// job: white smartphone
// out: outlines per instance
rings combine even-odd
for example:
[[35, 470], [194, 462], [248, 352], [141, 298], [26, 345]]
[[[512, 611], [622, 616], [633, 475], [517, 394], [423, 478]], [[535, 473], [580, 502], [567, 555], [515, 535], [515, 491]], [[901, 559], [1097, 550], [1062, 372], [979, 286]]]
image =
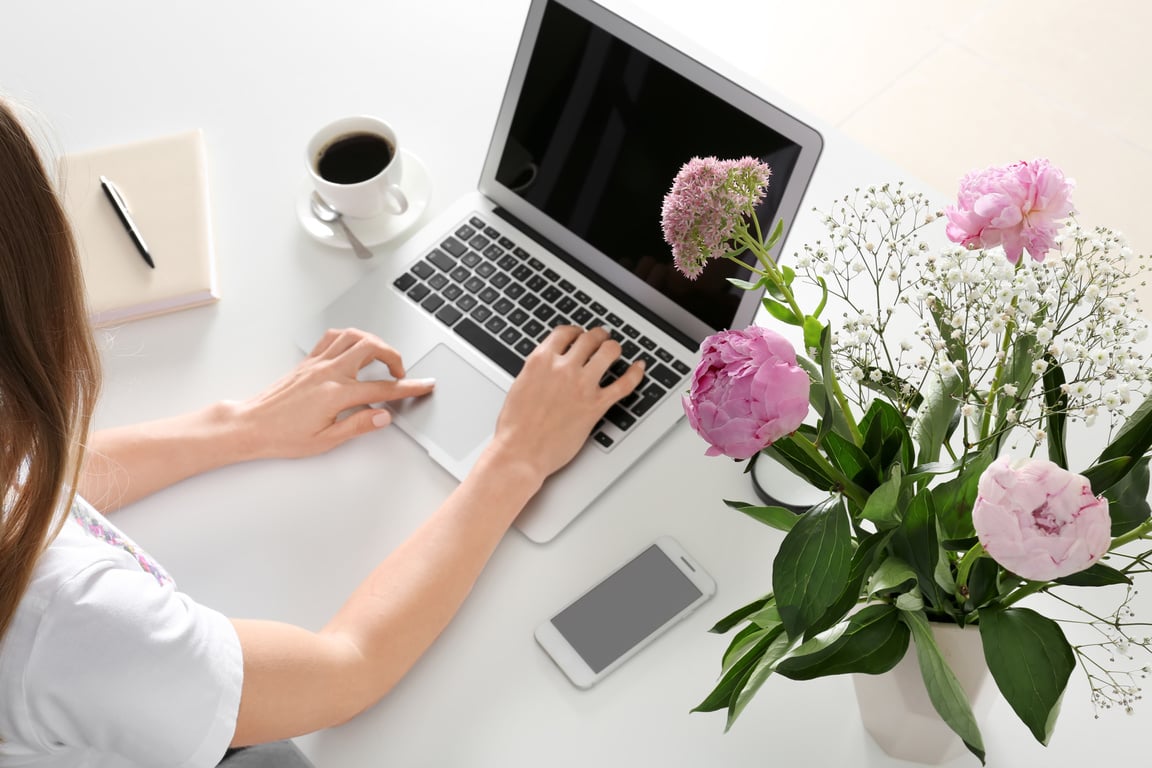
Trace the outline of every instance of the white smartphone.
[[715, 582], [675, 540], [663, 536], [535, 630], [535, 639], [577, 688], [588, 688], [606, 676], [658, 636], [715, 594]]

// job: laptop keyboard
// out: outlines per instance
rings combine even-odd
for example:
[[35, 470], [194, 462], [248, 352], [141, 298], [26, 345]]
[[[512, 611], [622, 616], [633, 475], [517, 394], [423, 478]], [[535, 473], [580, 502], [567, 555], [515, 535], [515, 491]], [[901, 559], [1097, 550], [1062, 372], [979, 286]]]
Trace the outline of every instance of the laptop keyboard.
[[602, 387], [614, 381], [634, 360], [646, 361], [646, 374], [638, 389], [613, 406], [591, 432], [591, 438], [604, 449], [611, 449], [692, 370], [688, 364], [528, 253], [512, 239], [478, 215], [473, 215], [394, 282], [394, 287], [514, 377], [519, 373], [527, 356], [555, 326], [569, 324], [587, 328], [605, 326], [622, 347], [622, 353], [601, 382]]

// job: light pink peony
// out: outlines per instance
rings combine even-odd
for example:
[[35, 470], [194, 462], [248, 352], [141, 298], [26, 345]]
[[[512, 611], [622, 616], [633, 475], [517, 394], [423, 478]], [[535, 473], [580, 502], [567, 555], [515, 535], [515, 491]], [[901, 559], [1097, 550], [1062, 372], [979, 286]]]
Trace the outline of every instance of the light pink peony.
[[1107, 551], [1111, 541], [1111, 524], [1107, 499], [1093, 495], [1089, 481], [1081, 475], [1070, 472], [1047, 460], [1027, 459], [1014, 466], [1008, 458], [1001, 458], [989, 466], [979, 478], [977, 499], [972, 510], [973, 522], [981, 543], [990, 556], [1003, 567], [1025, 579], [1043, 581], [1054, 579], [1084, 570], [1095, 562]]
[[1001, 244], [1009, 261], [1016, 264], [1026, 249], [1036, 262], [1042, 261], [1049, 250], [1055, 246], [1055, 237], [1063, 219], [1073, 212], [1070, 195], [1075, 183], [1043, 158], [1030, 162], [1019, 162], [1003, 167], [994, 167], [968, 173], [961, 181], [957, 205], [947, 207], [945, 211], [948, 221], [945, 232], [951, 240], [970, 248], [990, 248]]
[[674, 263], [677, 269], [692, 280], [701, 273], [708, 259], [720, 256], [733, 249], [734, 232], [738, 224], [753, 213], [755, 207], [764, 197], [771, 173], [769, 166], [754, 158], [746, 157], [735, 160], [720, 160], [714, 157], [694, 157], [683, 166], [674, 179], [672, 188], [664, 199], [662, 209], [662, 224], [665, 240], [672, 246]]
[[808, 413], [810, 381], [805, 371], [796, 365], [795, 351], [787, 340], [776, 332], [757, 326], [751, 326], [741, 331], [724, 331], [707, 337], [701, 345], [701, 360], [694, 372], [690, 392], [683, 397], [683, 405], [691, 427], [710, 444], [707, 455], [725, 455], [739, 459], [749, 458], [778, 439], [795, 431]]

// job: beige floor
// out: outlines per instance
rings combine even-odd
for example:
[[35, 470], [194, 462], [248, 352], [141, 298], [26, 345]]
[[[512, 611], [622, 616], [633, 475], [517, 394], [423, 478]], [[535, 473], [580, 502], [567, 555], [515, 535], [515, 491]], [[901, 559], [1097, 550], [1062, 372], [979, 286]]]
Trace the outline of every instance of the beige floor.
[[[672, 14], [677, 27], [689, 21], [694, 36], [839, 130], [943, 192], [952, 192], [966, 171], [1044, 156], [1078, 182], [1074, 200], [1084, 225], [1105, 225], [1123, 232], [1136, 252], [1152, 254], [1152, 217], [1146, 214], [1152, 200], [1142, 180], [1152, 180], [1152, 89], [1143, 82], [1152, 71], [1152, 4], [1137, 0], [969, 0], [963, 3], [839, 0], [710, 0], [705, 3], [666, 1], [661, 14]], [[1152, 312], [1152, 286], [1141, 303]]]

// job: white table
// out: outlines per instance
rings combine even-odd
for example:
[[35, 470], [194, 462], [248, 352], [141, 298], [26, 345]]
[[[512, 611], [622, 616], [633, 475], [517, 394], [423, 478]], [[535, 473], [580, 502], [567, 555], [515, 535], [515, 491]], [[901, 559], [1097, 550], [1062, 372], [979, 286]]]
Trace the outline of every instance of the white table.
[[[303, 183], [303, 146], [314, 128], [342, 114], [374, 113], [394, 122], [404, 147], [423, 159], [435, 180], [433, 213], [476, 182], [528, 2], [236, 2], [217, 0], [181, 5], [124, 0], [95, 4], [48, 1], [21, 4], [0, 27], [0, 88], [42, 111], [61, 151], [88, 149], [200, 126], [206, 135], [223, 301], [216, 305], [132, 324], [100, 335], [107, 378], [96, 424], [108, 426], [181, 412], [220, 398], [248, 397], [290, 369], [300, 357], [291, 340], [297, 318], [319, 309], [374, 266], [311, 240], [294, 221], [295, 196]], [[506, 537], [462, 612], [417, 667], [383, 702], [348, 725], [300, 740], [321, 768], [368, 766], [646, 765], [801, 766], [892, 765], [861, 729], [849, 679], [841, 677], [802, 683], [770, 681], [730, 734], [723, 734], [723, 716], [687, 713], [711, 689], [727, 639], [705, 633], [717, 618], [770, 589], [770, 564], [781, 536], [724, 507], [720, 498], [752, 498], [738, 464], [703, 457], [704, 444], [682, 422], [658, 447], [554, 542], [539, 547], [514, 531]], [[372, 566], [398, 544], [453, 487], [453, 481], [398, 430], [384, 430], [312, 460], [256, 462], [193, 479], [119, 513], [116, 520], [169, 567], [185, 591], [230, 615], [271, 618], [319, 628]], [[720, 585], [714, 600], [590, 692], [572, 687], [531, 639], [537, 623], [658, 535], [674, 535], [704, 564]], [[1051, 750], [1041, 749], [1002, 701], [983, 730], [992, 766], [1073, 765], [1142, 754], [1151, 715], [1143, 706], [1135, 719], [1113, 715], [1095, 722], [1077, 671]], [[856, 184], [908, 177], [826, 129], [827, 147], [805, 205], [824, 204]], [[820, 235], [815, 215], [798, 220], [790, 247]], [[655, 12], [661, 0], [642, 1]]]

